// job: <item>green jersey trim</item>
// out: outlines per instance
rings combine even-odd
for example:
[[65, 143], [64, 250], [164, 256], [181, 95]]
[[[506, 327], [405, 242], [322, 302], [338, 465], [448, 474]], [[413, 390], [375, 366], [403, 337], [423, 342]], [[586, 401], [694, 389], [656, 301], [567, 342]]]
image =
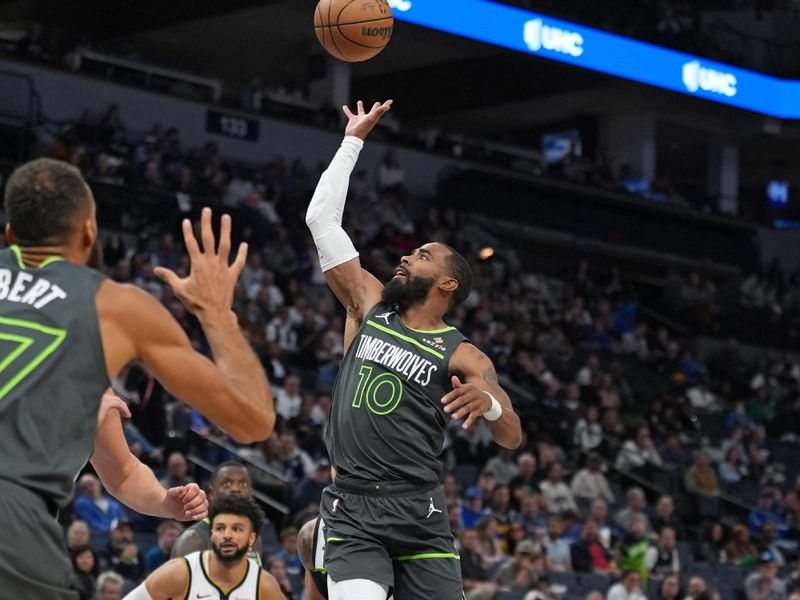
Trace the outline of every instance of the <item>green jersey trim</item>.
[[333, 536], [326, 538], [326, 543], [336, 542], [340, 542], [345, 541], [344, 538], [337, 537]]
[[453, 553], [422, 553], [418, 554], [395, 557], [394, 560], [401, 561], [417, 560], [428, 559], [451, 559], [460, 560], [460, 555]]
[[450, 331], [457, 329], [452, 326], [447, 326], [443, 328], [431, 330], [422, 330], [413, 328], [407, 325], [403, 324], [406, 328], [418, 333], [429, 334], [435, 334], [442, 333]]
[[317, 567], [319, 568], [314, 568], [310, 570], [314, 573], [318, 573], [327, 574], [328, 572], [327, 568], [321, 567]]
[[444, 355], [424, 345], [420, 342], [410, 337], [397, 332], [389, 328], [379, 324], [369, 319], [366, 324], [379, 330], [410, 343], [442, 360], [444, 359]]
[[63, 257], [54, 255], [47, 258], [42, 261], [38, 266], [39, 269], [43, 268], [50, 264], [55, 262], [64, 261]]
[[15, 256], [17, 261], [20, 268], [24, 270], [27, 269], [22, 258], [21, 250], [18, 245], [15, 244], [10, 246], [10, 249]]
[[[22, 329], [30, 329], [53, 337], [52, 341], [44, 348], [39, 351], [37, 355], [4, 385], [0, 390], [0, 400], [4, 397], [59, 347], [67, 336], [66, 330], [44, 326], [34, 322], [17, 319], [0, 317], [0, 327], [5, 325]], [[0, 339], [18, 343], [18, 347], [7, 356], [0, 364], [0, 374], [7, 368], [36, 341], [36, 338], [0, 331]]]

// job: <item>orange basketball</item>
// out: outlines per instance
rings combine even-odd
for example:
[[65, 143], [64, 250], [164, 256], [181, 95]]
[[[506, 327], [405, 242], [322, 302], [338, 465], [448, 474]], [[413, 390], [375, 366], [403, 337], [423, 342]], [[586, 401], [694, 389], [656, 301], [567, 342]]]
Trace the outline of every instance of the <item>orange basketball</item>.
[[391, 8], [386, 0], [319, 0], [314, 15], [314, 27], [317, 38], [324, 49], [337, 59], [349, 62], [361, 62], [376, 56], [388, 43], [392, 34], [394, 21]]

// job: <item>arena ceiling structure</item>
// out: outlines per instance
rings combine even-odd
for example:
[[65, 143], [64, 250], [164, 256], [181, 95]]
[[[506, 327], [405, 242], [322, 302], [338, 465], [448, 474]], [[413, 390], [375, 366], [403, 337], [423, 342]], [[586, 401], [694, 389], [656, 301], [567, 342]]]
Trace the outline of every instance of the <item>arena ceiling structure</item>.
[[[779, 160], [785, 169], [800, 167], [800, 125], [795, 122], [647, 85], [591, 70], [398, 20], [391, 43], [377, 58], [351, 66], [353, 96], [370, 100], [392, 96], [396, 100], [395, 111], [401, 123], [421, 128], [430, 127], [521, 144], [533, 144], [542, 130], [624, 111], [657, 113], [661, 127], [658, 144], [672, 171], [691, 172], [697, 156], [710, 138], [742, 144], [741, 179], [759, 181]], [[172, 2], [47, 2], [43, 0], [0, 1], [0, 21], [36, 21], [58, 26], [67, 36], [84, 36], [100, 47], [133, 48], [142, 61], [223, 80], [230, 99], [238, 96], [238, 89], [257, 77], [266, 83], [306, 85], [312, 72], [309, 56], [323, 54], [312, 29], [313, 0], [235, 0], [199, 2], [176, 1]], [[451, 19], [462, 18], [456, 10]]]

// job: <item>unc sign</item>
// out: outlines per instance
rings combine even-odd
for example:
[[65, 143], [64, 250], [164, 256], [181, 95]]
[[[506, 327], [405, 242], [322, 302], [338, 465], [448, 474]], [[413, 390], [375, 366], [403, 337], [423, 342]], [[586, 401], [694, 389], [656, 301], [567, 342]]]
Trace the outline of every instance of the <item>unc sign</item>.
[[688, 91], [695, 93], [700, 90], [730, 97], [734, 97], [737, 93], [737, 78], [732, 74], [701, 66], [700, 61], [691, 61], [683, 65], [682, 72], [683, 83]]
[[564, 54], [577, 58], [584, 53], [584, 39], [581, 34], [545, 24], [541, 18], [525, 21], [523, 34], [525, 43], [531, 51], [538, 52], [543, 48], [547, 50]]

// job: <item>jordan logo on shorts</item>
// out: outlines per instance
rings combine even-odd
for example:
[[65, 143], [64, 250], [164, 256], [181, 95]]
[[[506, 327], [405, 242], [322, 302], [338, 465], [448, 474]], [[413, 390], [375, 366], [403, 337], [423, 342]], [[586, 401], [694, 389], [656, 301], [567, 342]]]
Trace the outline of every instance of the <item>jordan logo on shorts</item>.
[[340, 502], [340, 498], [336, 498], [333, 503], [332, 508], [332, 512], [336, 512], [338, 506]]
[[384, 313], [380, 315], [376, 315], [375, 318], [378, 319], [383, 319], [388, 326], [389, 322], [389, 318], [393, 313], [394, 315], [394, 311], [389, 311], [391, 312]]
[[427, 515], [425, 519], [430, 518], [431, 515], [435, 513], [442, 513], [442, 510], [435, 508], [434, 503], [431, 496], [430, 501], [429, 510]]

